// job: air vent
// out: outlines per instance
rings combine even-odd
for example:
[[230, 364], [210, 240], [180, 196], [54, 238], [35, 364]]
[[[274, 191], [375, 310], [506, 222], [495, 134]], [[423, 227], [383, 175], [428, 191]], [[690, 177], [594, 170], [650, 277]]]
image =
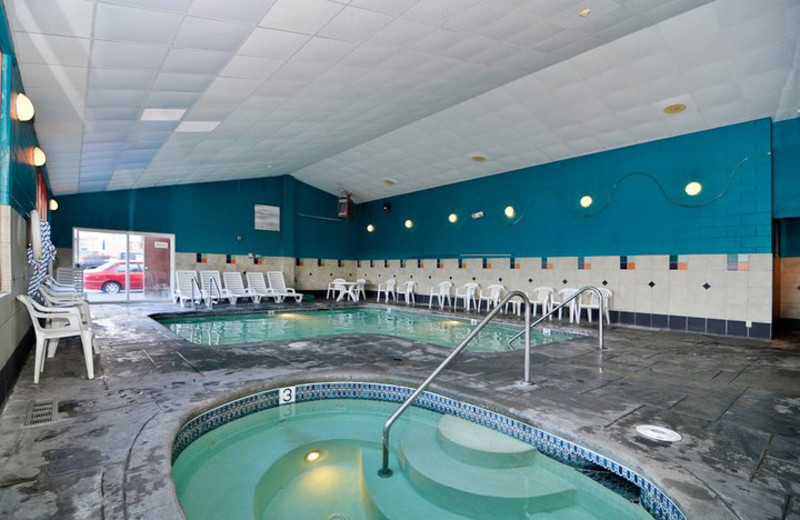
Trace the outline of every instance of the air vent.
[[35, 400], [30, 402], [24, 425], [27, 426], [37, 426], [51, 423], [56, 421], [57, 417], [57, 402], [54, 400]]

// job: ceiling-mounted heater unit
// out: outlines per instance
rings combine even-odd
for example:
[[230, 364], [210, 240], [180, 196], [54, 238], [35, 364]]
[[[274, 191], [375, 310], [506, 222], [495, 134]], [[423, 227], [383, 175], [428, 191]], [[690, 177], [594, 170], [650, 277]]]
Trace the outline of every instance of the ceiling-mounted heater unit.
[[344, 191], [342, 191], [338, 199], [338, 217], [349, 220], [352, 219], [353, 211], [353, 202], [351, 198], [351, 193]]

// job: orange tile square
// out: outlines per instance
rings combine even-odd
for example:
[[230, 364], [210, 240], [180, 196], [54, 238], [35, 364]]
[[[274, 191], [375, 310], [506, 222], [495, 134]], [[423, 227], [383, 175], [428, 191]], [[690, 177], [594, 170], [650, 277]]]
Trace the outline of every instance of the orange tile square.
[[514, 265], [514, 269], [520, 269], [520, 263], [515, 263]]
[[630, 270], [635, 270], [636, 266], [636, 264], [632, 262], [629, 262], [627, 265], [627, 269]]
[[688, 262], [679, 262], [678, 265], [678, 270], [688, 270]]
[[749, 271], [749, 262], [738, 262], [738, 270], [741, 271]]
[[486, 269], [492, 269], [492, 263], [491, 265], [490, 263], [486, 265]]
[[591, 270], [593, 264], [586, 262], [584, 264], [584, 270]]

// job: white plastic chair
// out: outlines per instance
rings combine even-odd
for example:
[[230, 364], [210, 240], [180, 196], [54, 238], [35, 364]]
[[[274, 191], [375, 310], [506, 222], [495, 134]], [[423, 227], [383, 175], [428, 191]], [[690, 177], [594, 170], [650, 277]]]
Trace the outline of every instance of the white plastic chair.
[[[580, 323], [581, 311], [585, 309], [589, 322], [592, 323], [592, 310], [596, 308], [599, 312], [600, 305], [599, 304], [600, 300], [597, 294], [593, 291], [584, 292], [579, 299], [577, 314], [577, 322]], [[608, 324], [610, 324], [609, 304], [613, 294], [609, 289], [603, 288], [598, 288], [602, 295], [603, 303], [603, 313]]]
[[380, 302], [381, 294], [382, 292], [385, 296], [386, 302], [388, 303], [390, 294], [394, 300], [397, 301], [396, 285], [397, 283], [396, 279], [392, 278], [392, 279], [387, 280], [386, 284], [379, 284], [377, 292], [377, 301]]
[[406, 304], [415, 304], [415, 288], [417, 284], [415, 281], [408, 281], [403, 284], [402, 293]]
[[364, 279], [357, 279], [356, 284], [355, 293], [357, 298], [356, 301], [360, 298], [366, 299], [366, 294], [365, 290], [366, 280]]
[[341, 292], [345, 290], [344, 284], [345, 280], [341, 278], [336, 278], [330, 282], [328, 286], [326, 295], [326, 299], [331, 299], [331, 295], [335, 300]]
[[429, 309], [431, 309], [434, 297], [438, 298], [439, 308], [443, 310], [445, 299], [450, 307], [452, 306], [452, 302], [450, 294], [453, 283], [449, 281], [444, 281], [430, 288], [429, 305]]
[[208, 294], [203, 292], [198, 281], [197, 272], [193, 270], [176, 270], [176, 277], [177, 289], [175, 293], [175, 301], [180, 303], [181, 306], [184, 306], [184, 302], [200, 302], [209, 297]]
[[533, 290], [533, 294], [530, 300], [532, 305], [532, 314], [535, 315], [537, 307], [541, 304], [542, 310], [542, 317], [552, 309], [552, 302], [554, 290], [552, 287], [543, 287], [538, 287]]
[[270, 288], [278, 295], [283, 299], [287, 298], [294, 298], [297, 303], [301, 303], [304, 296], [304, 294], [296, 292], [294, 288], [287, 288], [283, 271], [269, 271], [267, 274], [267, 280]]
[[457, 306], [458, 301], [460, 297], [464, 303], [464, 308], [465, 312], [469, 312], [471, 306], [479, 310], [478, 303], [479, 305], [478, 292], [480, 288], [479, 284], [475, 282], [469, 282], [463, 285], [463, 290], [461, 293], [456, 287], [453, 303], [453, 311]]
[[[566, 288], [558, 291], [554, 294], [551, 304], [553, 309], [554, 308], [567, 300], [579, 290], [575, 288]], [[569, 314], [571, 324], [577, 318], [577, 302], [574, 298], [568, 305], [570, 316]], [[558, 316], [559, 320], [562, 319], [562, 312], [563, 308], [558, 309]]]
[[268, 287], [262, 272], [258, 271], [246, 272], [246, 276], [248, 287], [252, 293], [264, 298], [274, 298], [276, 303], [280, 303], [283, 301], [284, 297], [278, 294], [272, 289]]
[[[54, 357], [59, 338], [79, 336], [81, 340], [87, 372], [88, 379], [94, 379], [92, 332], [91, 328], [83, 324], [80, 311], [77, 307], [51, 308], [42, 306], [26, 295], [17, 295], [17, 299], [25, 305], [30, 315], [35, 332], [36, 339], [34, 373], [34, 383], [38, 384], [41, 373], [44, 369], [45, 358], [44, 353], [47, 348], [47, 357]], [[39, 320], [44, 320], [50, 325], [46, 327]]]
[[200, 283], [202, 291], [209, 295], [213, 299], [219, 301], [227, 298], [230, 304], [235, 305], [237, 301], [238, 297], [222, 286], [222, 282], [219, 271], [215, 270], [202, 270], [200, 273]]
[[254, 303], [260, 303], [261, 297], [243, 286], [244, 284], [240, 272], [236, 271], [226, 272], [222, 274], [225, 287], [229, 294], [237, 298], [251, 298]]
[[73, 293], [54, 293], [46, 285], [40, 285], [39, 292], [45, 306], [58, 308], [73, 307], [78, 308], [81, 314], [82, 322], [90, 327], [92, 326], [90, 309], [88, 303], [78, 295]]
[[482, 303], [485, 302], [487, 312], [493, 307], [498, 305], [505, 289], [504, 285], [500, 284], [492, 284], [487, 287], [487, 292], [485, 295], [483, 290], [480, 291], [477, 310], [480, 312]]

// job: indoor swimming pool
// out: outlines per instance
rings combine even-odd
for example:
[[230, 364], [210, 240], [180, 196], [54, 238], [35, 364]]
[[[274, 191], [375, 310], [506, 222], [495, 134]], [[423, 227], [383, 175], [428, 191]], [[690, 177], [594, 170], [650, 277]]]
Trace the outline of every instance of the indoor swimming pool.
[[255, 394], [208, 411], [182, 426], [173, 444], [173, 474], [179, 500], [188, 520], [230, 518], [262, 520], [284, 518], [332, 520], [432, 519], [651, 520], [655, 518], [685, 518], [670, 500], [644, 478], [602, 456], [497, 413], [428, 392], [397, 421], [390, 440], [390, 466], [395, 474], [388, 478], [381, 478], [381, 426], [411, 390], [391, 385], [345, 382], [312, 384], [290, 387], [293, 403], [279, 404], [285, 388]]
[[[203, 345], [220, 346], [274, 340], [304, 339], [335, 334], [382, 334], [420, 341], [446, 347], [455, 347], [479, 321], [474, 319], [460, 319], [418, 312], [409, 312], [383, 308], [356, 308], [350, 309], [301, 311], [297, 312], [276, 312], [272, 311], [248, 314], [197, 316], [172, 316], [158, 320], [176, 334], [193, 343]], [[509, 341], [521, 330], [522, 325], [514, 326], [491, 323], [475, 337], [467, 349], [471, 351], [497, 352], [523, 348], [523, 342], [520, 338], [509, 345]], [[539, 345], [570, 339], [575, 336], [549, 329], [536, 328], [531, 335], [531, 345]]]

